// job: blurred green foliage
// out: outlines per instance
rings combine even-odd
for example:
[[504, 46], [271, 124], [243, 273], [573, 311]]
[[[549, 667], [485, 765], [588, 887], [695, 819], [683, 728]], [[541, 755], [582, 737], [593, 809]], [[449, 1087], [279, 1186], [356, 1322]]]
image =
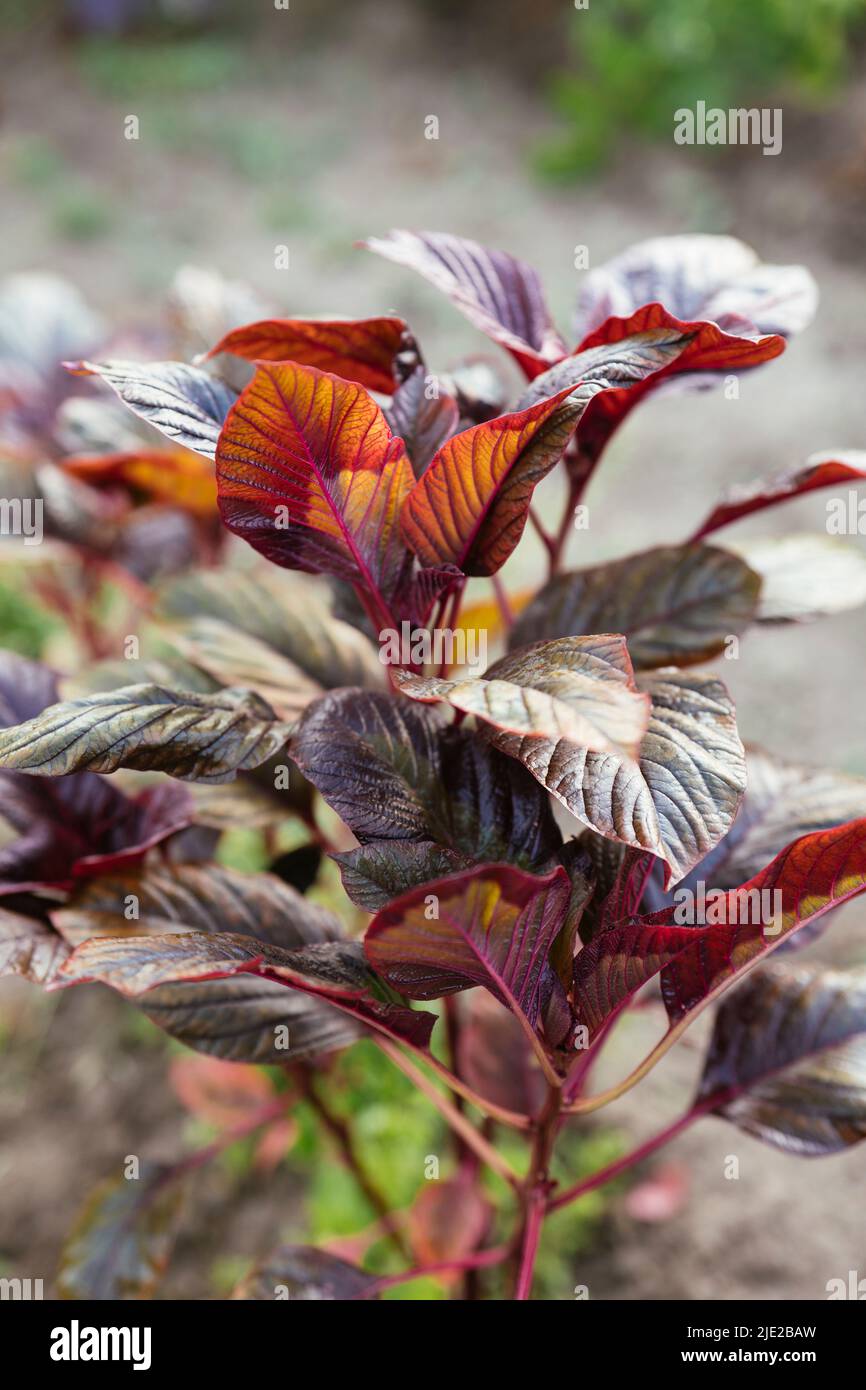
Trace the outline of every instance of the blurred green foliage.
[[549, 80], [552, 103], [568, 125], [563, 134], [538, 150], [537, 163], [543, 174], [564, 179], [593, 171], [609, 154], [618, 136], [630, 131], [649, 138], [672, 134], [674, 110], [703, 100], [710, 106], [770, 105], [786, 98], [809, 102], [828, 98], [846, 74], [850, 45], [866, 17], [866, 0], [685, 0], [591, 0], [588, 9], [576, 12], [570, 24], [570, 41], [576, 64], [571, 72], [558, 72]]
[[202, 36], [186, 39], [120, 41], [110, 37], [93, 37], [81, 39], [76, 50], [77, 62], [82, 75], [95, 92], [111, 98], [128, 98], [133, 92], [137, 99], [151, 95], [192, 92], [222, 87], [239, 79], [245, 67], [245, 50], [230, 39], [213, 36]]
[[0, 584], [0, 647], [18, 652], [22, 655], [35, 659], [41, 656], [47, 639], [60, 625], [57, 619], [51, 616], [46, 609], [29, 598], [23, 582], [17, 582], [7, 573]]

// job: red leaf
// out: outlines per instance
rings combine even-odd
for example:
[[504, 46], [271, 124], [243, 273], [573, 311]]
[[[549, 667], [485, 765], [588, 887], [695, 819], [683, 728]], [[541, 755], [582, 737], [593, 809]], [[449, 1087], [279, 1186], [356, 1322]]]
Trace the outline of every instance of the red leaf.
[[813, 455], [803, 467], [733, 488], [717, 505], [691, 538], [697, 540], [754, 512], [766, 509], [816, 490], [866, 480], [866, 452], [853, 452], [836, 455]]
[[571, 889], [565, 870], [559, 867], [546, 876], [536, 876], [502, 863], [474, 868], [408, 891], [378, 913], [369, 926], [364, 941], [366, 955], [376, 971], [408, 997], [424, 1001], [482, 984], [534, 1028], [541, 1006], [549, 951], [563, 922]]
[[87, 482], [118, 481], [159, 501], [170, 503], [199, 516], [209, 517], [215, 514], [217, 498], [213, 464], [201, 455], [183, 448], [149, 449], [144, 447], [135, 450], [96, 455], [78, 455], [64, 459], [62, 463], [64, 470]]
[[575, 1003], [578, 1022], [587, 1025], [591, 1036], [651, 978], [661, 972], [662, 991], [670, 1022], [669, 1031], [654, 1053], [664, 1049], [705, 1006], [794, 933], [848, 899], [866, 891], [866, 818], [801, 837], [785, 848], [770, 864], [746, 883], [712, 899], [711, 925], [679, 925], [675, 907], [622, 923], [595, 937], [577, 957], [575, 968]]
[[599, 346], [615, 343], [634, 335], [660, 329], [671, 329], [691, 336], [678, 356], [659, 371], [627, 387], [601, 391], [587, 406], [578, 427], [578, 439], [582, 453], [592, 461], [597, 460], [612, 434], [646, 394], [674, 375], [703, 372], [736, 373], [775, 358], [785, 350], [785, 340], [780, 336], [724, 332], [715, 322], [679, 319], [658, 302], [645, 305], [626, 317], [611, 317], [588, 335], [575, 351], [580, 353]]
[[255, 1068], [212, 1057], [192, 1054], [172, 1058], [169, 1070], [169, 1079], [177, 1096], [188, 1111], [221, 1129], [228, 1129], [241, 1122], [249, 1114], [260, 1109], [274, 1095], [273, 1084], [265, 1073]]
[[404, 344], [404, 336], [408, 331], [404, 321], [396, 316], [365, 319], [341, 320], [267, 319], [234, 329], [223, 337], [207, 355], [209, 359], [222, 352], [253, 361], [283, 362], [290, 361], [329, 372], [373, 390], [390, 395], [400, 383], [394, 372], [394, 360]]

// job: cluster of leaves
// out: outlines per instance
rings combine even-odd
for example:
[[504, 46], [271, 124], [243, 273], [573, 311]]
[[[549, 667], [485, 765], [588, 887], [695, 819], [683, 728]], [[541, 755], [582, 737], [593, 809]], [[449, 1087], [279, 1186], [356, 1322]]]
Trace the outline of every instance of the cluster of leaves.
[[[263, 319], [213, 334], [197, 361], [68, 360], [74, 379], [97, 380], [165, 441], [118, 448], [110, 432], [84, 456], [57, 459], [56, 388], [13, 378], [22, 360], [7, 349], [6, 437], [54, 454], [51, 471], [120, 509], [120, 538], [110, 554], [56, 527], [60, 544], [83, 551], [85, 564], [131, 572], [122, 537], [130, 519], [152, 507], [198, 522], [190, 554], [148, 594], [147, 618], [161, 654], [126, 660], [97, 662], [66, 700], [41, 666], [10, 655], [3, 666], [0, 764], [5, 815], [21, 836], [3, 849], [0, 962], [51, 989], [99, 980], [132, 999], [172, 1037], [219, 1059], [286, 1066], [309, 1099], [316, 1060], [370, 1037], [444, 1111], [467, 1159], [430, 1207], [414, 1250], [424, 1266], [472, 1271], [521, 1251], [516, 1296], [527, 1297], [542, 1216], [569, 1199], [552, 1193], [550, 1156], [559, 1127], [634, 1085], [708, 1005], [743, 980], [721, 1007], [693, 1114], [714, 1113], [792, 1152], [830, 1153], [866, 1135], [863, 975], [792, 964], [789, 950], [866, 886], [866, 781], [810, 771], [743, 748], [729, 691], [704, 664], [747, 628], [828, 614], [866, 599], [863, 556], [826, 536], [721, 546], [706, 539], [745, 516], [815, 490], [863, 480], [866, 455], [827, 456], [724, 497], [688, 540], [587, 569], [560, 569], [573, 512], [617, 427], [648, 393], [704, 386], [772, 360], [815, 311], [815, 285], [802, 268], [762, 265], [743, 244], [724, 237], [665, 238], [644, 243], [585, 277], [571, 351], [553, 323], [536, 273], [513, 257], [449, 235], [399, 231], [368, 247], [421, 273], [515, 360], [526, 381], [510, 408], [504, 381], [474, 360], [432, 375], [407, 324], [396, 316], [354, 320]], [[484, 671], [384, 659], [388, 634], [456, 629], [469, 580], [493, 580], [503, 654]], [[371, 1297], [380, 1290], [372, 1275], [319, 1250], [282, 1249], [244, 1287], [243, 1296]], [[515, 619], [498, 574], [524, 534], [537, 484], [559, 465], [569, 494], [558, 535], [533, 518], [550, 559], [550, 578]], [[633, 1073], [606, 1093], [587, 1093], [588, 1073], [613, 1024], [647, 987], [660, 987], [668, 1030]], [[214, 862], [214, 841], [227, 826], [278, 828], [291, 817], [304, 826], [310, 845], [252, 876]], [[489, 1216], [474, 1177], [485, 1164], [513, 1187], [521, 1224], [503, 1247], [486, 1247]], [[338, 864], [347, 901], [341, 915], [310, 898], [323, 846]], [[488, 1142], [491, 1121], [532, 1139], [525, 1177]], [[682, 925], [671, 892], [703, 884], [715, 893], [704, 923]], [[222, 525], [258, 554], [221, 549], [206, 501], [215, 488]], [[450, 1065], [438, 1040], [432, 1000], [445, 1000]], [[102, 773], [169, 775], [122, 791]], [[487, 1119], [480, 1128], [432, 1079]]]

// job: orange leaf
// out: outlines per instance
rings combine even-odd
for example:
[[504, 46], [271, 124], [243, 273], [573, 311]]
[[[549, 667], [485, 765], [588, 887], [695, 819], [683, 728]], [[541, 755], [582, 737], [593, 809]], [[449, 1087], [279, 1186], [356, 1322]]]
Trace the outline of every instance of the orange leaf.
[[452, 437], [439, 450], [430, 465], [412, 489], [403, 509], [402, 526], [404, 537], [425, 566], [455, 564], [468, 575], [485, 576], [496, 572], [512, 552], [523, 533], [533, 490], [559, 460], [586, 401], [565, 401], [575, 387], [570, 386], [526, 409], [479, 424]]
[[64, 459], [63, 468], [74, 476], [90, 482], [118, 481], [159, 501], [170, 503], [199, 516], [211, 516], [216, 512], [217, 494], [213, 464], [207, 459], [184, 448], [177, 447], [165, 449], [145, 449], [91, 456], [85, 455]]
[[388, 618], [387, 601], [405, 575], [410, 559], [399, 533], [399, 514], [415, 478], [401, 439], [393, 437], [382, 410], [362, 387], [311, 367], [284, 363], [260, 366], [229, 413], [217, 447], [217, 476], [220, 511], [226, 525], [276, 564], [309, 572], [324, 572], [363, 585], [378, 598], [379, 617]]
[[400, 383], [394, 373], [394, 360], [404, 344], [407, 327], [402, 319], [395, 317], [381, 317], [367, 319], [343, 320], [267, 319], [230, 331], [207, 355], [208, 359], [220, 353], [228, 353], [253, 361], [290, 361], [327, 371], [369, 388], [390, 395]]

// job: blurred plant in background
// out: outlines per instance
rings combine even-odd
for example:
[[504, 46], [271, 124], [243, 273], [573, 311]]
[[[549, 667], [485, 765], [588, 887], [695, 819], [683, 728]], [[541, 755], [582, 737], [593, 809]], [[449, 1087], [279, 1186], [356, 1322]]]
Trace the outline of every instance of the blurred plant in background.
[[650, 139], [671, 135], [674, 111], [703, 99], [708, 106], [771, 105], [784, 98], [803, 103], [824, 102], [834, 94], [847, 73], [852, 46], [865, 30], [866, 0], [724, 0], [654, 0], [609, 0], [572, 16], [569, 41], [575, 61], [573, 70], [556, 72], [548, 80], [551, 100], [567, 127], [537, 153], [538, 166], [548, 176], [567, 179], [597, 170], [610, 154], [618, 137], [628, 132]]

